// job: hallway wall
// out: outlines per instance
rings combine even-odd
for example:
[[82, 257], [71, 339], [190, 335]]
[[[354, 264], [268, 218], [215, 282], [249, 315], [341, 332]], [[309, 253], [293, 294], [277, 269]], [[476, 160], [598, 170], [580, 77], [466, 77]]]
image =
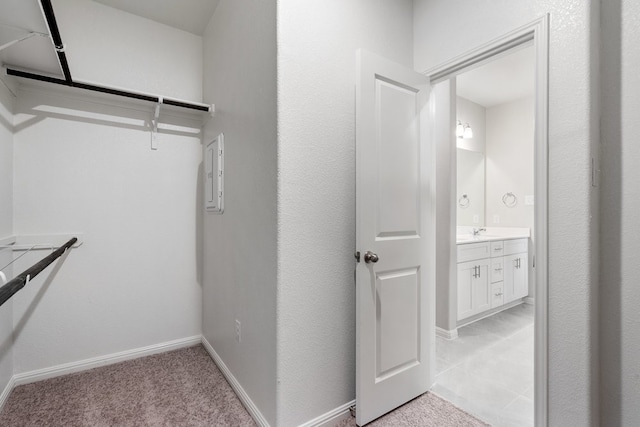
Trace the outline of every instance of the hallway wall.
[[278, 426], [297, 426], [355, 399], [355, 288], [354, 284], [355, 216], [355, 101], [356, 49], [363, 48], [410, 67], [412, 63], [412, 2], [408, 0], [305, 1], [281, 0], [278, 5], [278, 354]]
[[[204, 231], [203, 334], [270, 425], [276, 426], [276, 237], [276, 178], [277, 174], [276, 81], [276, 0], [221, 0], [204, 34], [204, 96], [207, 102], [216, 103], [216, 116], [205, 126], [205, 142], [209, 142], [222, 131], [225, 136], [225, 197], [223, 214], [204, 213]], [[235, 320], [241, 321], [241, 342], [236, 341]]]
[[640, 114], [640, 78], [638, 74], [640, 59], [638, 44], [640, 37], [640, 3], [632, 0], [602, 1], [602, 126], [601, 217], [600, 334], [601, 425], [622, 426], [640, 425], [640, 310], [640, 289], [638, 285], [640, 244], [640, 216], [640, 147], [637, 136], [638, 118]]
[[[150, 150], [153, 105], [37, 84], [21, 88], [15, 108], [14, 162], [14, 234], [84, 233], [84, 244], [70, 253], [51, 282], [53, 266], [14, 297], [15, 373], [21, 373], [201, 335], [201, 291], [197, 273], [198, 233], [197, 219], [199, 168], [201, 161], [201, 119], [169, 116], [167, 109], [163, 108], [157, 151]], [[135, 90], [154, 90], [162, 94], [199, 100], [202, 75], [201, 60], [190, 62], [191, 52], [201, 52], [201, 38], [91, 2], [62, 1], [54, 3], [73, 72], [77, 77], [106, 84], [121, 84]], [[83, 51], [83, 46], [100, 46], [115, 33], [119, 44], [132, 55], [122, 58], [111, 57], [112, 49]], [[46, 255], [47, 251], [33, 251], [16, 263], [15, 269], [21, 271]], [[183, 68], [160, 73], [154, 58], [159, 56], [164, 64], [180, 61]], [[88, 7], [86, 21], [74, 18]], [[167, 39], [175, 40], [160, 47], [158, 42]]]
[[[5, 238], [13, 235], [13, 119], [14, 97], [2, 81], [0, 81], [0, 242]], [[0, 395], [5, 390], [13, 374], [13, 335], [13, 303], [10, 299], [0, 307]], [[0, 269], [12, 261], [12, 250], [0, 250]], [[2, 269], [9, 280], [13, 277], [12, 268]], [[0, 281], [0, 286], [4, 283]]]
[[545, 15], [550, 13], [549, 131], [549, 414], [550, 425], [592, 425], [598, 421], [598, 335], [597, 331], [598, 265], [598, 190], [591, 186], [591, 157], [598, 157], [599, 130], [598, 125], [598, 51], [599, 1], [572, 0], [559, 2], [547, 0], [498, 2], [416, 0], [414, 4], [415, 14], [415, 69], [425, 71]]

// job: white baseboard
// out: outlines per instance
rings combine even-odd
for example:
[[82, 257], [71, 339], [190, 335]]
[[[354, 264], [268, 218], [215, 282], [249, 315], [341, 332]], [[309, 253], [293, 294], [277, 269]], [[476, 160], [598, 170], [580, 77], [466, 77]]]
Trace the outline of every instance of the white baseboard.
[[262, 427], [270, 427], [268, 422], [234, 376], [204, 336], [202, 336], [201, 341], [203, 345], [214, 361], [226, 379], [229, 383], [244, 406], [257, 424]]
[[452, 340], [458, 338], [458, 332], [457, 328], [452, 330], [446, 330], [442, 328], [438, 327], [436, 327], [436, 336], [449, 340]]
[[12, 376], [3, 391], [0, 395], [0, 410], [1, 412], [10, 394], [15, 386], [15, 376]]
[[13, 386], [17, 386], [86, 370], [152, 355], [195, 345], [201, 344], [201, 335], [190, 337], [167, 342], [107, 355], [64, 364], [48, 368], [17, 374], [12, 377]]
[[534, 305], [535, 305], [535, 301], [534, 297], [525, 297], [523, 301], [524, 301], [525, 304]]
[[305, 423], [300, 425], [299, 427], [330, 427], [334, 426], [344, 419], [351, 418], [350, 407], [355, 405], [357, 401], [353, 400], [353, 401], [346, 403], [343, 405], [317, 417]]

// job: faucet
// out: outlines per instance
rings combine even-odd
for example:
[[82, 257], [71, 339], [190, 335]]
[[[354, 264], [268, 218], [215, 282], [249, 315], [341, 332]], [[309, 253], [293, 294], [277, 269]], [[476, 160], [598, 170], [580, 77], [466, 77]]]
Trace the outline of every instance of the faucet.
[[472, 232], [473, 236], [477, 236], [479, 235], [481, 231], [486, 231], [486, 228], [480, 228], [474, 227], [472, 230]]

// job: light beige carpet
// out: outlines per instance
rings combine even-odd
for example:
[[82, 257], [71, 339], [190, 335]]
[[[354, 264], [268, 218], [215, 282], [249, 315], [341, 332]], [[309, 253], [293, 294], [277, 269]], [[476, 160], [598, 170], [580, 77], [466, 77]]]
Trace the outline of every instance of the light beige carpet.
[[[368, 424], [367, 427], [485, 427], [490, 425], [481, 421], [460, 409], [451, 403], [432, 393], [426, 393], [407, 403], [399, 408]], [[339, 423], [336, 427], [351, 427], [356, 426], [355, 418], [350, 418]]]
[[98, 368], [83, 372], [16, 387], [10, 396], [0, 416], [0, 427], [26, 426], [92, 426], [255, 426], [254, 422], [203, 347], [196, 346]]
[[[203, 347], [197, 346], [120, 363], [17, 387], [13, 390], [0, 416], [0, 427], [52, 426], [77, 427], [136, 426], [231, 426], [236, 427], [255, 426], [254, 422]], [[460, 426], [488, 426], [448, 402], [428, 392], [370, 424], [371, 427], [390, 426], [435, 426], [439, 427]], [[340, 422], [339, 427], [355, 426], [355, 419], [351, 418]]]

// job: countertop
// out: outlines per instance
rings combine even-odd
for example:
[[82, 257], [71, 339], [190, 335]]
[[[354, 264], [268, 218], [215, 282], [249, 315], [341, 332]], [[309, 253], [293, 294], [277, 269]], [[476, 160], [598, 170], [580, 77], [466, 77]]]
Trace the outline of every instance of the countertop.
[[494, 227], [496, 228], [489, 228], [485, 231], [481, 231], [479, 235], [474, 236], [470, 232], [463, 234], [458, 234], [456, 237], [456, 244], [465, 244], [485, 242], [507, 240], [529, 238], [530, 236], [530, 230], [527, 228]]

